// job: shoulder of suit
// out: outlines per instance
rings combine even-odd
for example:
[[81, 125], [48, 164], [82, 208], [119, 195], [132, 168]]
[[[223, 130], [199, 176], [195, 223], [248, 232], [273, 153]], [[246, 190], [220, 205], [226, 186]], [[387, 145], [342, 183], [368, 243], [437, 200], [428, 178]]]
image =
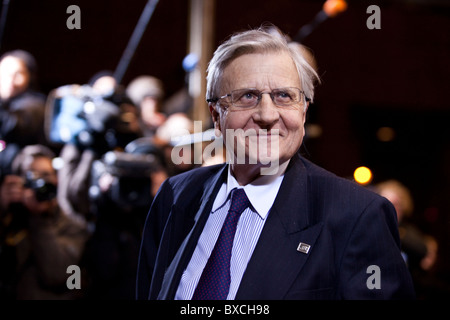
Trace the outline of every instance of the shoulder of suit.
[[325, 220], [329, 218], [332, 226], [337, 226], [337, 230], [345, 227], [342, 224], [352, 225], [351, 221], [356, 221], [363, 213], [366, 215], [384, 216], [379, 214], [381, 209], [392, 219], [393, 208], [389, 201], [366, 186], [360, 185], [354, 181], [346, 178], [340, 177], [314, 164], [308, 160], [301, 158], [304, 166], [307, 172], [309, 200], [311, 199], [310, 205], [315, 214], [314, 220]]
[[308, 172], [308, 176], [313, 183], [324, 184], [328, 186], [333, 186], [343, 192], [347, 192], [355, 194], [363, 194], [367, 196], [372, 197], [370, 196], [381, 197], [374, 192], [368, 187], [362, 186], [354, 181], [347, 178], [341, 177], [315, 164], [309, 160], [300, 156], [300, 158]]

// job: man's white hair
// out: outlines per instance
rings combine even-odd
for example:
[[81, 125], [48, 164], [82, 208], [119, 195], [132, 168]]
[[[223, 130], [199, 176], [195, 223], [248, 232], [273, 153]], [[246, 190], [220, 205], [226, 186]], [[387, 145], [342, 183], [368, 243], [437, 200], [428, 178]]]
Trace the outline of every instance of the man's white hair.
[[232, 61], [241, 56], [247, 54], [259, 53], [284, 52], [288, 53], [296, 66], [302, 87], [301, 89], [305, 92], [306, 97], [313, 101], [314, 97], [314, 86], [316, 82], [320, 81], [318, 74], [315, 70], [308, 62], [303, 50], [300, 50], [300, 47], [289, 42], [288, 38], [277, 27], [272, 26], [268, 27], [263, 27], [234, 34], [226, 41], [218, 47], [209, 63], [207, 71], [207, 82], [206, 99], [214, 99], [219, 97], [221, 82], [224, 70]]

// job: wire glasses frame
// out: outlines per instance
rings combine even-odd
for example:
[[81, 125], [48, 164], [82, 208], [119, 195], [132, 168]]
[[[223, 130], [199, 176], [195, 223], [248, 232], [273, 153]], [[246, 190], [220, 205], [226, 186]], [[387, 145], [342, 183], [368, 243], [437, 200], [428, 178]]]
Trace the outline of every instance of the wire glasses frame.
[[[268, 92], [263, 92], [253, 88], [247, 88], [234, 90], [230, 93], [218, 98], [207, 99], [207, 102], [212, 103], [216, 103], [220, 100], [224, 99], [228, 99], [229, 107], [238, 110], [242, 110], [251, 109], [257, 106], [262, 98], [262, 94], [269, 94], [274, 104], [278, 107], [285, 107], [300, 106], [311, 100], [306, 96], [304, 91], [294, 87], [287, 87], [285, 88], [278, 88]], [[304, 100], [302, 100], [302, 96], [305, 96]]]

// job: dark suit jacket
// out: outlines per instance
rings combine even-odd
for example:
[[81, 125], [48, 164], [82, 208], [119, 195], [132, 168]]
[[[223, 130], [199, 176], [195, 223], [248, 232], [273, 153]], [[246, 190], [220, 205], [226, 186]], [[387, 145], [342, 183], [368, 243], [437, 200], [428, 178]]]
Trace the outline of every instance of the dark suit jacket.
[[[400, 245], [395, 210], [386, 199], [352, 182], [336, 176], [313, 164], [297, 154], [291, 159], [279, 191], [238, 289], [236, 299], [396, 299], [415, 298], [410, 275], [400, 253]], [[199, 168], [168, 179], [162, 186], [151, 207], [144, 230], [139, 262], [137, 285], [137, 299], [173, 299], [183, 272], [189, 262], [220, 187], [226, 178], [227, 166], [224, 164]], [[300, 242], [308, 244], [311, 248], [307, 254], [297, 250]], [[380, 267], [378, 272], [371, 269], [373, 265]], [[379, 289], [373, 287], [379, 283]]]

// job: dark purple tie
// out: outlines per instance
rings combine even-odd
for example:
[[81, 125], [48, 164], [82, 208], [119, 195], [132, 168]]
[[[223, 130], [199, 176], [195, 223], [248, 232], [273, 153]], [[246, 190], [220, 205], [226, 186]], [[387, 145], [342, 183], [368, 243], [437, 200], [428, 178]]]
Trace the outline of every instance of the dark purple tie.
[[225, 300], [228, 294], [231, 280], [230, 273], [230, 265], [231, 253], [238, 220], [241, 214], [249, 205], [249, 201], [245, 193], [244, 189], [233, 189], [231, 193], [231, 205], [217, 241], [213, 250], [204, 269], [196, 289], [191, 300]]

